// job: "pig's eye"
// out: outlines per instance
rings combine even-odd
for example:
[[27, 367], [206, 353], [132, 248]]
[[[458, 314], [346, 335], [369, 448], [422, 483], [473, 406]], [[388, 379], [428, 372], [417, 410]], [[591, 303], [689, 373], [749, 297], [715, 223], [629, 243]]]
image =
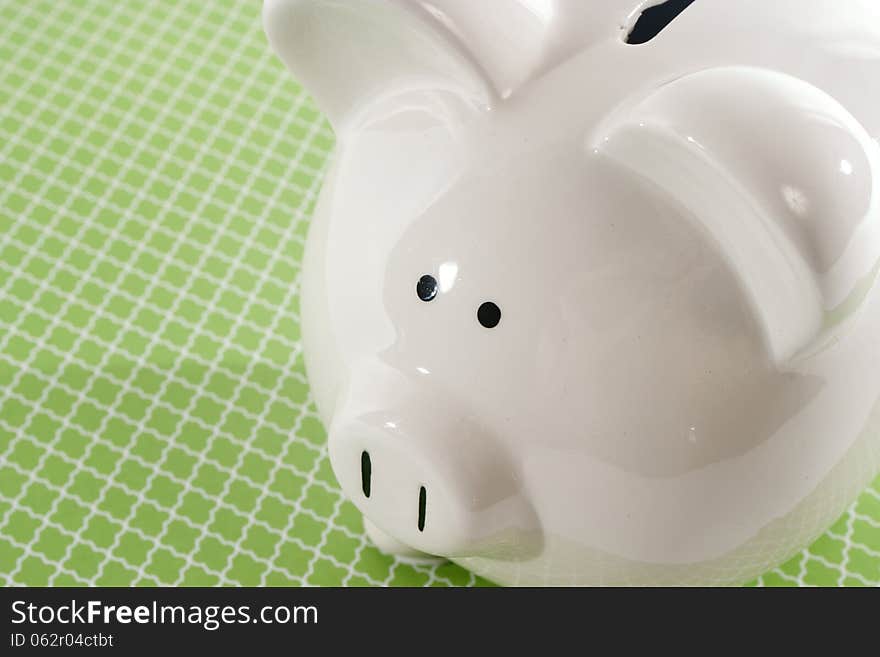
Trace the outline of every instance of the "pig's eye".
[[419, 280], [416, 287], [417, 296], [424, 302], [430, 302], [436, 297], [438, 289], [438, 284], [436, 279], [430, 275], [424, 275]]
[[495, 327], [500, 323], [501, 315], [501, 310], [495, 303], [487, 301], [480, 305], [477, 312], [477, 316], [478, 320], [483, 327], [490, 329]]

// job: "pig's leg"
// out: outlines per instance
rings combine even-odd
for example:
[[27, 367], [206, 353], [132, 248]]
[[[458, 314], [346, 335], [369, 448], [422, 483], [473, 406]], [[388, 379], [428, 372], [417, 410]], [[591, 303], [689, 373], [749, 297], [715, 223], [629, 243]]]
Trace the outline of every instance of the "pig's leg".
[[381, 552], [413, 560], [424, 561], [435, 561], [442, 560], [442, 558], [416, 550], [404, 544], [390, 536], [377, 527], [365, 517], [363, 519], [365, 531], [372, 542]]

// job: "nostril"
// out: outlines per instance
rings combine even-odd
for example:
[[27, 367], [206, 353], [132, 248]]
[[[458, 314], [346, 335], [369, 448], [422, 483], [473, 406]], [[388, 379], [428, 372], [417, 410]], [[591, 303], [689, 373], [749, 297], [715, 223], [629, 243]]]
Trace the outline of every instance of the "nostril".
[[418, 528], [420, 532], [424, 531], [426, 514], [426, 499], [427, 495], [425, 486], [421, 486], [419, 493], [418, 522]]
[[367, 451], [363, 451], [361, 457], [362, 489], [365, 497], [369, 498], [371, 489], [371, 461], [369, 453]]

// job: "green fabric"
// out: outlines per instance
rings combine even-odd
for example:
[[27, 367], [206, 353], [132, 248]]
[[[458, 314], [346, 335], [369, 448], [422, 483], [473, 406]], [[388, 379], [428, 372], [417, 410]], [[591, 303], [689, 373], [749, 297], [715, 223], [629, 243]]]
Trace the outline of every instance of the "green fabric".
[[[360, 515], [341, 496], [325, 455], [325, 435], [309, 395], [298, 337], [298, 278], [308, 220], [334, 138], [326, 123], [269, 52], [260, 26], [258, 1], [0, 0], [0, 477], [0, 580], [10, 584], [468, 585], [482, 582], [457, 566], [413, 566], [382, 555], [364, 539]], [[810, 549], [759, 581], [765, 584], [880, 584], [880, 479], [844, 517]]]

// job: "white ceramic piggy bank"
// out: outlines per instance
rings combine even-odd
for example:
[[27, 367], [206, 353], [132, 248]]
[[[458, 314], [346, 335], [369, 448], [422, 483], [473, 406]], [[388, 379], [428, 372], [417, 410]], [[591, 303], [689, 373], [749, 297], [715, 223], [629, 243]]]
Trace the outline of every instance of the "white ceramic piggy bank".
[[314, 397], [328, 428], [330, 460], [342, 488], [364, 514], [367, 530], [379, 547], [397, 553], [440, 555], [504, 584], [710, 584], [743, 582], [792, 555], [825, 529], [877, 472], [880, 422], [880, 3], [874, 0], [696, 0], [650, 41], [636, 45], [631, 32], [652, 2], [631, 0], [267, 0], [264, 25], [275, 51], [316, 100], [335, 128], [339, 146], [310, 230], [302, 282], [303, 340]]

